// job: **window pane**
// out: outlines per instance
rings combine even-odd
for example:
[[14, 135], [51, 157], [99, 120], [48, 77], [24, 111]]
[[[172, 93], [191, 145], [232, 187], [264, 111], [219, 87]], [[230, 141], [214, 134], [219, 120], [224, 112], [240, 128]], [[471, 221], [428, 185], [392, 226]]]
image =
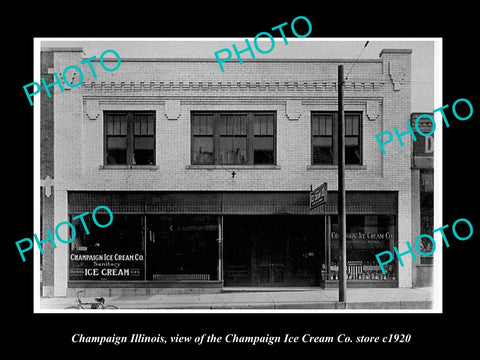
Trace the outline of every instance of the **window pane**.
[[312, 117], [312, 135], [323, 135], [325, 136], [332, 135], [333, 131], [332, 127], [333, 123], [333, 117], [330, 115], [315, 115], [313, 116]]
[[312, 119], [312, 135], [319, 135], [319, 118], [317, 116], [313, 116]]
[[345, 118], [345, 135], [359, 135], [359, 116], [355, 115], [346, 115]]
[[220, 119], [220, 134], [223, 135], [230, 135], [232, 134], [232, 130], [230, 124], [231, 124], [230, 120], [228, 116], [222, 116]]
[[115, 117], [115, 119], [113, 121], [113, 131], [112, 135], [121, 135], [121, 121], [119, 120], [115, 120], [119, 117]]
[[345, 146], [358, 146], [358, 137], [345, 137]]
[[126, 164], [126, 137], [107, 137], [107, 155], [106, 164]]
[[320, 116], [319, 119], [319, 135], [326, 135], [326, 117], [324, 116]]
[[274, 141], [273, 137], [269, 136], [255, 136], [254, 139], [254, 148], [255, 150], [260, 149], [264, 149], [273, 150], [274, 148]]
[[201, 117], [200, 115], [196, 115], [192, 117], [192, 133], [193, 135], [197, 135], [201, 134], [201, 129], [200, 131], [201, 125]]
[[126, 149], [126, 137], [121, 136], [117, 136], [113, 137], [109, 136], [107, 140], [107, 148], [110, 149]]
[[197, 136], [193, 138], [193, 149], [192, 147], [193, 155], [193, 164], [214, 164], [214, 156], [213, 137], [202, 136], [204, 137]]
[[273, 125], [273, 121], [274, 119], [272, 115], [255, 115], [254, 118], [254, 135], [273, 135], [274, 131]]
[[206, 119], [205, 134], [212, 135], [213, 135], [214, 131], [214, 120], [212, 116], [207, 116]]
[[154, 121], [153, 116], [145, 115], [137, 115], [134, 119], [134, 135], [153, 135], [154, 133]]
[[244, 116], [236, 116], [232, 118], [233, 125], [232, 123], [233, 129], [233, 134], [236, 135], [246, 135], [246, 117]]
[[358, 147], [346, 146], [345, 149], [345, 164], [361, 164], [360, 157], [360, 151]]
[[352, 117], [347, 115], [345, 117], [345, 135], [352, 135]]
[[331, 147], [326, 147], [314, 146], [313, 149], [313, 164], [333, 164], [333, 152]]
[[332, 147], [332, 138], [330, 137], [322, 137], [318, 136], [320, 137], [315, 137], [312, 139], [313, 145], [314, 146]]
[[353, 119], [352, 130], [352, 134], [355, 135], [359, 135], [359, 129], [360, 117], [356, 115], [352, 117]]
[[325, 135], [332, 135], [333, 132], [332, 127], [333, 121], [333, 117], [331, 116], [326, 116], [325, 133]]
[[133, 164], [134, 165], [153, 165], [154, 163], [154, 156], [153, 149], [137, 149], [134, 151]]
[[254, 164], [274, 164], [274, 151], [272, 150], [259, 150], [255, 149], [254, 152]]
[[247, 119], [245, 115], [224, 115], [226, 114], [220, 116], [220, 135], [246, 135], [247, 131], [246, 130], [246, 123]]
[[134, 134], [137, 135], [141, 135], [141, 122], [137, 120], [136, 122], [135, 120], [134, 129]]
[[154, 135], [154, 120], [153, 116], [149, 116], [148, 119], [148, 125], [147, 134], [150, 135]]
[[153, 149], [154, 147], [154, 140], [152, 136], [136, 136], [135, 139], [135, 150], [142, 149]]
[[107, 135], [113, 135], [114, 129], [114, 123], [111, 119], [107, 120]]
[[192, 119], [193, 124], [193, 128], [192, 130], [194, 135], [213, 135], [213, 117], [210, 115], [206, 115], [196, 114]]
[[127, 121], [126, 119], [122, 119], [119, 123], [120, 127], [120, 131], [118, 135], [127, 135]]
[[220, 139], [220, 163], [225, 164], [244, 164], [247, 162], [246, 151], [247, 146], [247, 141], [246, 137], [234, 137], [222, 136]]
[[274, 136], [254, 136], [254, 164], [274, 164]]

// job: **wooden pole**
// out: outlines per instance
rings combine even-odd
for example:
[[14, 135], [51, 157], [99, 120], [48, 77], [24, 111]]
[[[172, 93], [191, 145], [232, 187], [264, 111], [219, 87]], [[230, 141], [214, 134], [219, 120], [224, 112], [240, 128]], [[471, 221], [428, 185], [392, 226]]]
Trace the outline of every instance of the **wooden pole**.
[[338, 146], [338, 214], [339, 236], [339, 302], [347, 302], [346, 285], [346, 216], [345, 212], [346, 208], [345, 193], [345, 163], [344, 140], [344, 72], [343, 65], [339, 65], [338, 68]]

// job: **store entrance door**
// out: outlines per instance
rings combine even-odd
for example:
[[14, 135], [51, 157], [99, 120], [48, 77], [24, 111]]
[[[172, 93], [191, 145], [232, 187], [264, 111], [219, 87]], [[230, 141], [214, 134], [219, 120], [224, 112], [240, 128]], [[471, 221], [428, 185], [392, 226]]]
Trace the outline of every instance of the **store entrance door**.
[[254, 272], [254, 282], [261, 286], [282, 286], [285, 281], [286, 262], [287, 258], [285, 242], [285, 238], [277, 235], [272, 226], [267, 226], [257, 235], [255, 241], [256, 243], [252, 250], [256, 253], [252, 254], [254, 263], [252, 264]]

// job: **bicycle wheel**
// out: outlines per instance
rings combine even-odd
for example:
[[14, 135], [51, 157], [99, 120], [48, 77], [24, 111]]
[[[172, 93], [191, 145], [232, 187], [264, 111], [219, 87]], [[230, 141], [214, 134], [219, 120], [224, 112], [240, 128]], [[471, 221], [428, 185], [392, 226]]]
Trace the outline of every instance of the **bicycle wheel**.
[[64, 308], [67, 309], [84, 309], [81, 305], [77, 305], [75, 306], [71, 306]]

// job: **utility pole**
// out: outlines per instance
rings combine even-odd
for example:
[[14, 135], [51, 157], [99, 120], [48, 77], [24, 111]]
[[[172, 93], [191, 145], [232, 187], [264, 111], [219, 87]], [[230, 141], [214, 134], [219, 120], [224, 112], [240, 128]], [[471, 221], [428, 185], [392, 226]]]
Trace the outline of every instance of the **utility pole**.
[[346, 206], [345, 195], [345, 162], [344, 139], [344, 70], [343, 65], [339, 65], [338, 68], [338, 146], [338, 214], [339, 236], [339, 302], [347, 302], [346, 288], [347, 290], [346, 281], [346, 215], [345, 211]]

